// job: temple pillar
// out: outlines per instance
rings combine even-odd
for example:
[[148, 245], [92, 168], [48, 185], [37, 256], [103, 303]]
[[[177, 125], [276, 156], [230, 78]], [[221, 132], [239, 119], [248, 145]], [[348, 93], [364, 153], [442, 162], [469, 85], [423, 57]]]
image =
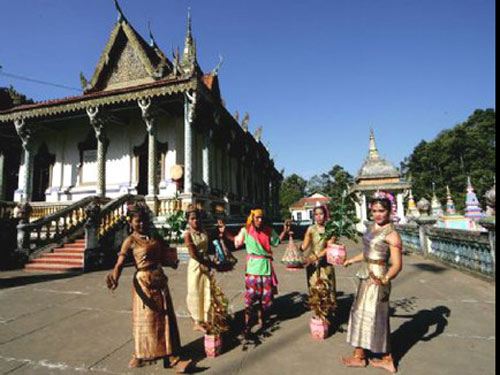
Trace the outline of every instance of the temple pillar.
[[154, 198], [158, 192], [157, 179], [157, 144], [156, 133], [155, 116], [153, 112], [153, 108], [151, 106], [151, 100], [149, 99], [139, 99], [138, 104], [141, 110], [143, 119], [146, 125], [146, 129], [148, 134], [148, 198]]
[[207, 188], [208, 189], [210, 189], [210, 182], [211, 184], [210, 177], [210, 140], [212, 131], [210, 129], [203, 137], [202, 160], [202, 178], [203, 182]]
[[99, 111], [99, 107], [90, 107], [86, 109], [86, 110], [90, 120], [90, 123], [94, 130], [97, 141], [97, 188], [96, 195], [100, 197], [105, 197], [106, 193], [106, 145], [107, 139], [105, 133], [104, 125], [105, 123], [103, 117], [98, 115]]
[[196, 92], [190, 93], [186, 91], [184, 98], [184, 169], [184, 194], [191, 194], [193, 190], [193, 142], [193, 125], [197, 96]]
[[34, 166], [33, 159], [34, 159], [32, 134], [31, 130], [22, 117], [14, 121], [15, 128], [17, 133], [21, 140], [24, 153], [24, 167], [23, 190], [22, 202], [26, 203], [27, 202], [31, 201], [32, 197], [33, 181]]
[[5, 171], [4, 167], [5, 161], [5, 155], [4, 153], [0, 151], [0, 200], [5, 200], [5, 183], [6, 183], [4, 175], [5, 175]]
[[363, 223], [368, 220], [367, 209], [367, 199], [365, 194], [362, 194], [362, 198], [361, 213], [361, 222]]
[[398, 193], [396, 197], [397, 207], [397, 214], [400, 220], [401, 225], [402, 224], [405, 223], [404, 206], [403, 199], [403, 195], [402, 193]]

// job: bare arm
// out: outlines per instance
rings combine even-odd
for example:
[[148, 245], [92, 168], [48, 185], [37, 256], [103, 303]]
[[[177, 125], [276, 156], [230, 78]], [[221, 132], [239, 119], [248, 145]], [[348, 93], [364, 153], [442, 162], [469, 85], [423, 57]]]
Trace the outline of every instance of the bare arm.
[[386, 240], [389, 246], [390, 252], [390, 257], [391, 265], [386, 273], [386, 277], [390, 280], [396, 278], [399, 273], [401, 272], [402, 268], [402, 241], [400, 235], [395, 231], [387, 236]]
[[196, 252], [196, 247], [192, 240], [191, 234], [187, 231], [186, 231], [184, 239], [185, 244], [188, 249], [190, 256], [201, 264], [209, 268], [214, 267], [214, 264], [210, 261], [208, 261], [199, 257], [197, 251]]
[[237, 236], [233, 236], [233, 240], [234, 242], [235, 248], [237, 248], [241, 247], [244, 243], [245, 235], [244, 236], [245, 230], [245, 228], [242, 228], [238, 234]]
[[109, 290], [115, 290], [118, 286], [118, 282], [125, 263], [126, 256], [130, 250], [131, 242], [130, 238], [127, 238], [123, 243], [120, 251], [118, 257], [117, 261], [112, 272], [106, 276], [106, 283]]
[[307, 250], [310, 246], [311, 242], [311, 238], [310, 227], [308, 227], [304, 236], [304, 238], [303, 242], [299, 248], [302, 252]]
[[346, 259], [343, 264], [346, 267], [352, 264], [360, 262], [364, 260], [364, 256], [363, 252], [362, 252], [357, 255], [353, 257]]

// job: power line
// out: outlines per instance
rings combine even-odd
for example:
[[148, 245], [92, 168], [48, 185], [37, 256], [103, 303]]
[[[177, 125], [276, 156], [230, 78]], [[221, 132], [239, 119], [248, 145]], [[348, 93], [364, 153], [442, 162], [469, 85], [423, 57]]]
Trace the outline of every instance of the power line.
[[79, 92], [83, 92], [83, 90], [72, 87], [54, 83], [52, 83], [40, 80], [22, 76], [14, 74], [4, 72], [1, 65], [0, 66], [0, 76], [4, 76], [29, 82], [31, 82], [49, 86], [61, 88], [65, 89]]

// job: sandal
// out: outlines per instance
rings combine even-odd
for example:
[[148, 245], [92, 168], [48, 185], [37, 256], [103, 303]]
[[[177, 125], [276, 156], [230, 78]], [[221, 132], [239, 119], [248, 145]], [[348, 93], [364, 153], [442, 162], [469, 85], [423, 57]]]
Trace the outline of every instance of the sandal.
[[375, 367], [384, 369], [389, 372], [392, 373], [396, 373], [397, 371], [392, 358], [391, 356], [386, 356], [379, 359], [375, 358], [371, 358], [369, 361], [372, 366]]

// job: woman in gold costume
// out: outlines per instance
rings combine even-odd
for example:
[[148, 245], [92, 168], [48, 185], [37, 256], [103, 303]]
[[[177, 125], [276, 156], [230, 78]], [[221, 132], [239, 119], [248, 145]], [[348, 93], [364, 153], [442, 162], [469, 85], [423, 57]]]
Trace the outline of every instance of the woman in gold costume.
[[307, 266], [306, 271], [307, 282], [309, 293], [319, 277], [327, 282], [330, 290], [332, 301], [336, 303], [336, 287], [334, 267], [326, 262], [326, 252], [325, 248], [328, 240], [322, 236], [325, 231], [325, 223], [328, 217], [328, 212], [326, 206], [316, 206], [313, 211], [315, 224], [308, 227], [304, 236], [304, 240], [300, 248], [305, 253]]
[[127, 254], [131, 254], [137, 269], [133, 278], [132, 325], [134, 344], [134, 354], [128, 365], [132, 368], [141, 367], [158, 359], [168, 357], [170, 366], [180, 373], [184, 372], [191, 361], [187, 360], [181, 360], [179, 356], [181, 347], [179, 333], [175, 314], [168, 286], [168, 280], [162, 269], [162, 263], [175, 269], [179, 265], [175, 255], [169, 254], [162, 240], [150, 237], [148, 233], [148, 214], [145, 207], [139, 206], [134, 206], [128, 212], [132, 234], [127, 237], [121, 247], [116, 264], [112, 272], [106, 276], [107, 287], [111, 290], [116, 290]]
[[391, 288], [391, 280], [397, 276], [402, 268], [402, 243], [401, 238], [390, 221], [391, 201], [382, 192], [372, 201], [370, 208], [375, 222], [364, 235], [364, 252], [344, 261], [344, 266], [359, 262], [363, 263], [357, 275], [360, 279], [356, 297], [351, 309], [347, 335], [347, 342], [355, 347], [353, 357], [343, 357], [342, 361], [345, 366], [352, 367], [365, 367], [367, 363], [366, 351], [382, 354], [381, 358], [373, 358], [369, 360], [372, 366], [382, 368], [392, 373], [397, 372], [391, 355], [390, 340], [389, 309], [389, 299]]

